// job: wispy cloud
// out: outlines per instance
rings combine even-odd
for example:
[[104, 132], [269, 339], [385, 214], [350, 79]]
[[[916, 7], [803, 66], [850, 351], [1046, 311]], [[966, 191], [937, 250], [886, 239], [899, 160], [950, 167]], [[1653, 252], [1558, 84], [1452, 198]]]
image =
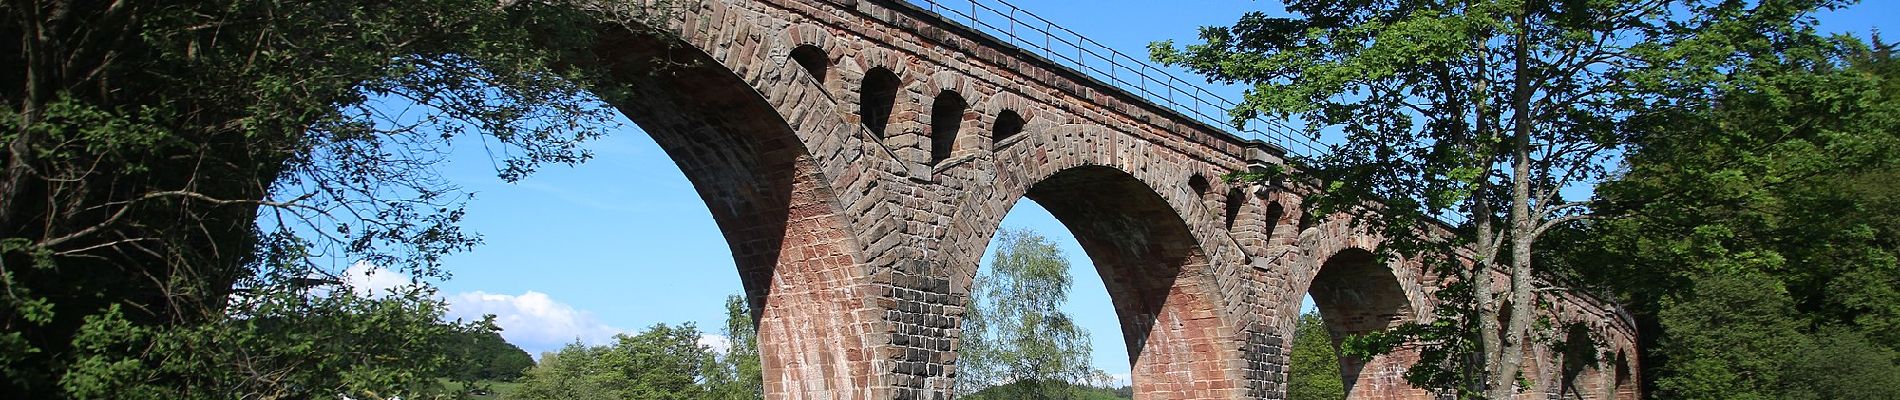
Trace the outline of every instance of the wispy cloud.
[[543, 352], [553, 351], [577, 340], [584, 344], [597, 345], [608, 343], [614, 335], [630, 331], [607, 325], [592, 313], [580, 310], [538, 291], [528, 291], [520, 295], [498, 294], [475, 291], [457, 294], [448, 298], [450, 318], [479, 319], [488, 314], [493, 314], [504, 338], [536, 356]]

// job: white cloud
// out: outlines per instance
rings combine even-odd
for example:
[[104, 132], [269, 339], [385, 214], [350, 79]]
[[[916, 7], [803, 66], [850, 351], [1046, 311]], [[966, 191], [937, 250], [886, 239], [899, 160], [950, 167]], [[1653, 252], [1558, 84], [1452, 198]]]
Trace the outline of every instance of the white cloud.
[[704, 346], [709, 348], [715, 353], [722, 355], [726, 354], [731, 349], [731, 340], [727, 337], [719, 335], [702, 335], [697, 341], [698, 345]]
[[[444, 319], [479, 320], [490, 313], [496, 316], [496, 324], [502, 328], [501, 334], [507, 341], [520, 347], [538, 359], [542, 352], [555, 351], [576, 340], [589, 345], [601, 345], [609, 343], [616, 334], [634, 332], [607, 325], [592, 313], [580, 310], [554, 299], [546, 293], [531, 290], [518, 295], [488, 293], [483, 291], [463, 292], [443, 299], [449, 304]], [[363, 261], [352, 265], [342, 273], [342, 281], [354, 293], [366, 296], [387, 295], [390, 290], [411, 286], [415, 283], [408, 275]], [[698, 343], [724, 353], [730, 342], [721, 336], [708, 335], [701, 338]]]
[[388, 293], [392, 289], [412, 285], [412, 279], [405, 274], [380, 267], [366, 261], [360, 261], [347, 268], [344, 272], [343, 280], [352, 291], [359, 295], [369, 296]]
[[501, 334], [505, 339], [538, 357], [542, 352], [553, 351], [578, 339], [584, 344], [597, 345], [608, 343], [615, 334], [630, 332], [625, 330], [606, 325], [594, 315], [555, 300], [543, 292], [528, 291], [520, 295], [494, 294], [477, 291], [457, 294], [447, 299], [449, 304], [448, 317], [475, 321], [487, 314], [496, 315], [496, 324], [502, 328]]
[[1125, 386], [1131, 386], [1132, 382], [1131, 378], [1133, 374], [1130, 372], [1124, 372], [1120, 373], [1112, 373], [1108, 374], [1111, 380], [1111, 388], [1115, 388]]

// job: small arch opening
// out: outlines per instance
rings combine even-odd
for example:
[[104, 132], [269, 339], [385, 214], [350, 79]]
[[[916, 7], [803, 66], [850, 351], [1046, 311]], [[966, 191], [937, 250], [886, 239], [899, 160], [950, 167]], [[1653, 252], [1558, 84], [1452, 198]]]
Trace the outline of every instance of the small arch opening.
[[827, 77], [829, 66], [829, 59], [824, 51], [813, 45], [800, 45], [790, 52], [790, 57], [812, 76], [817, 82], [824, 82]]
[[887, 68], [877, 67], [866, 72], [861, 88], [860, 107], [859, 113], [863, 125], [879, 138], [885, 137], [886, 129], [890, 121], [899, 85], [899, 78]]
[[1240, 188], [1234, 188], [1229, 190], [1226, 197], [1224, 219], [1226, 228], [1230, 230], [1233, 228], [1245, 199], [1243, 192]]
[[1634, 380], [1628, 355], [1622, 351], [1618, 351], [1614, 359], [1615, 370], [1614, 371], [1614, 383], [1612, 389], [1614, 398], [1618, 400], [1632, 399], [1638, 399], [1640, 396]]
[[1587, 391], [1598, 378], [1598, 368], [1601, 363], [1596, 342], [1585, 323], [1570, 323], [1562, 345], [1562, 366], [1559, 384], [1560, 397], [1585, 398]]
[[1198, 195], [1204, 195], [1209, 191], [1211, 187], [1209, 182], [1202, 174], [1196, 173], [1191, 176], [1188, 181], [1188, 186]]
[[1285, 211], [1283, 206], [1278, 202], [1269, 202], [1266, 208], [1264, 217], [1265, 225], [1264, 231], [1269, 237], [1280, 224], [1285, 216]]
[[945, 90], [938, 95], [932, 107], [931, 122], [931, 161], [933, 165], [948, 159], [953, 154], [958, 132], [962, 124], [967, 106], [967, 102], [960, 95], [953, 91]]
[[1016, 112], [1012, 110], [1003, 110], [997, 116], [993, 133], [993, 142], [998, 143], [1021, 132], [1025, 125], [1024, 119]]

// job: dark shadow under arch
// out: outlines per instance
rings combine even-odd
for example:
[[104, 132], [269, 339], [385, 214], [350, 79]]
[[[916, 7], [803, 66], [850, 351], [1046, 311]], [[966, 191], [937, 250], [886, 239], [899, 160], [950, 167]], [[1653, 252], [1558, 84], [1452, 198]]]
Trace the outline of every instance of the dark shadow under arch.
[[669, 42], [643, 35], [617, 35], [600, 47], [612, 50], [614, 78], [632, 92], [626, 99], [613, 104], [654, 139], [689, 179], [726, 236], [747, 291], [757, 310], [779, 252], [788, 212], [792, 207], [792, 189], [807, 152], [794, 131], [754, 89], [704, 53], [685, 44]]
[[1626, 351], [1618, 351], [1615, 355], [1613, 362], [1614, 367], [1613, 384], [1610, 389], [1615, 400], [1633, 400], [1642, 398], [1631, 367], [1631, 361]]
[[1264, 232], [1269, 236], [1279, 227], [1285, 215], [1284, 207], [1277, 201], [1273, 201], [1268, 204], [1263, 217], [1265, 224]]
[[954, 155], [959, 136], [968, 107], [967, 101], [957, 92], [950, 90], [944, 90], [938, 94], [933, 102], [931, 116], [930, 146], [931, 164], [935, 165], [949, 158]]
[[823, 50], [815, 46], [807, 44], [799, 46], [789, 52], [789, 56], [817, 81], [823, 82], [827, 79], [830, 65], [829, 58]]
[[862, 124], [877, 137], [882, 138], [887, 136], [886, 130], [891, 119], [901, 81], [892, 71], [882, 67], [875, 67], [865, 72], [859, 94], [859, 116]]
[[1005, 109], [998, 113], [993, 129], [992, 140], [992, 144], [1000, 144], [1005, 140], [1018, 134], [1024, 129], [1026, 122], [1017, 111]]
[[1586, 324], [1577, 322], [1567, 324], [1566, 333], [1560, 347], [1561, 369], [1557, 384], [1559, 398], [1574, 399], [1596, 398], [1593, 388], [1611, 385], [1601, 381], [1603, 361], [1597, 349], [1599, 345]]
[[731, 250], [758, 332], [767, 396], [776, 396], [866, 390], [850, 380], [871, 368], [849, 356], [866, 346], [863, 326], [840, 300], [823, 296], [820, 289], [846, 287], [863, 274], [853, 241], [827, 184], [800, 136], [764, 96], [722, 63], [697, 48], [660, 35], [622, 32], [606, 34], [596, 50], [628, 95], [612, 104], [649, 134], [682, 171], [711, 212]]
[[1084, 166], [1061, 171], [1032, 186], [1024, 196], [1043, 206], [1069, 229], [1094, 264], [1114, 304], [1130, 356], [1136, 398], [1176, 398], [1190, 390], [1210, 390], [1205, 385], [1219, 386], [1232, 370], [1226, 363], [1236, 357], [1228, 346], [1217, 345], [1225, 335], [1211, 299], [1209, 277], [1204, 276], [1208, 261], [1188, 226], [1168, 202], [1145, 183], [1121, 170], [1100, 166]]
[[[1336, 352], [1345, 338], [1354, 335], [1380, 331], [1410, 321], [1414, 318], [1411, 302], [1394, 272], [1373, 253], [1365, 249], [1350, 248], [1339, 251], [1325, 260], [1306, 291], [1311, 296], [1332, 340], [1332, 346]], [[1369, 360], [1341, 355], [1340, 359], [1340, 373], [1349, 399], [1384, 398], [1387, 393], [1373, 393], [1358, 386], [1373, 379], [1388, 380], [1396, 377], [1374, 376], [1382, 373], [1376, 369], [1391, 367], [1398, 357], [1382, 356]]]

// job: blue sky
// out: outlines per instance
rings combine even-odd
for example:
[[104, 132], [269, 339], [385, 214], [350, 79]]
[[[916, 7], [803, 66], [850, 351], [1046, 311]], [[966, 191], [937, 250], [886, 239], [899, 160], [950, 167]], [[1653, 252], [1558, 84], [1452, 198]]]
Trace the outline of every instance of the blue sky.
[[[454, 278], [439, 285], [458, 316], [499, 315], [505, 338], [535, 354], [577, 339], [596, 343], [618, 332], [635, 331], [657, 323], [693, 322], [714, 334], [723, 324], [723, 298], [741, 290], [727, 245], [706, 208], [676, 165], [643, 133], [623, 120], [623, 130], [592, 144], [596, 159], [577, 167], [551, 166], [515, 185], [500, 182], [479, 145], [459, 143], [444, 175], [476, 196], [469, 203], [465, 226], [483, 234], [486, 243], [470, 252], [453, 255], [445, 261]], [[1147, 42], [1168, 39], [1192, 41], [1199, 26], [1231, 24], [1241, 13], [1257, 9], [1284, 15], [1277, 2], [1228, 1], [1142, 2], [1124, 0], [1079, 2], [1022, 0], [1015, 4], [1125, 53], [1143, 58]], [[1057, 240], [1069, 257], [1076, 283], [1067, 310], [1093, 334], [1096, 367], [1115, 375], [1129, 372], [1125, 348], [1107, 294], [1089, 261], [1065, 228], [1034, 203], [1023, 199], [1002, 222], [1005, 227], [1027, 227]], [[1849, 9], [1820, 15], [1824, 30], [1866, 32], [1875, 26], [1890, 27], [1900, 1], [1878, 0]], [[1232, 88], [1218, 91], [1237, 97]]]

